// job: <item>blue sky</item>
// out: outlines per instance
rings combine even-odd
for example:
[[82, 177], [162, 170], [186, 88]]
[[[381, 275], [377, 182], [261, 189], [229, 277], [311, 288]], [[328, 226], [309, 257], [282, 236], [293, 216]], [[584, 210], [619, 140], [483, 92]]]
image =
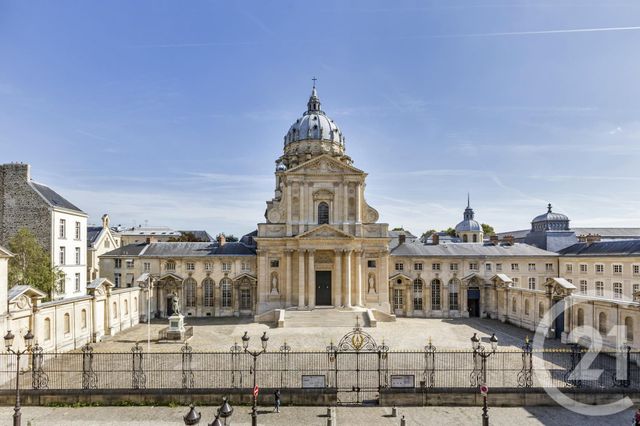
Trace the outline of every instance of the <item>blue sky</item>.
[[640, 226], [640, 83], [640, 1], [519, 1], [515, 0], [365, 1], [191, 1], [29, 2], [0, 0], [0, 162], [30, 162], [34, 179], [51, 186], [89, 213], [94, 223], [107, 211], [115, 224], [145, 223], [239, 234], [251, 231], [263, 217], [265, 202], [273, 196], [275, 159], [281, 154], [284, 133], [306, 107], [313, 75], [318, 77], [318, 90], [325, 112], [337, 122], [347, 139], [347, 150], [357, 166], [369, 173], [366, 198], [387, 223], [419, 232], [453, 226], [461, 219], [468, 190], [478, 219], [500, 230], [523, 229], [550, 202], [577, 226]]

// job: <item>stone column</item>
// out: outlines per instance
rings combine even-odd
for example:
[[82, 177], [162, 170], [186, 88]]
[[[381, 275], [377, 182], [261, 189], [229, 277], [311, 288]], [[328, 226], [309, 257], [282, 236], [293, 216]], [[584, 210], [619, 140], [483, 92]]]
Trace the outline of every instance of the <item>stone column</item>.
[[351, 300], [351, 260], [352, 250], [347, 250], [345, 253], [345, 285], [346, 289], [345, 302], [346, 307], [352, 307]]
[[292, 224], [292, 192], [293, 188], [290, 181], [287, 178], [287, 183], [285, 187], [286, 191], [287, 202], [286, 207], [287, 205], [287, 214], [286, 233], [287, 237], [292, 235], [291, 222]]
[[356, 260], [356, 302], [355, 300], [357, 306], [363, 306], [362, 295], [362, 263], [363, 253], [364, 252], [360, 251], [355, 252]]
[[293, 268], [292, 255], [292, 251], [286, 248], [285, 253], [285, 264], [286, 271], [285, 286], [285, 307], [292, 306], [292, 274]]
[[304, 308], [305, 304], [305, 291], [304, 293], [305, 285], [305, 250], [299, 248], [298, 253], [298, 259], [299, 263], [298, 272], [298, 308]]
[[[305, 221], [306, 202], [305, 193], [306, 186], [304, 182], [300, 182], [299, 187], [300, 194], [299, 195], [299, 217], [298, 224], [303, 224]], [[298, 233], [299, 234], [304, 232], [303, 226], [299, 226]]]
[[361, 218], [362, 200], [362, 186], [361, 182], [356, 184], [355, 193], [355, 221], [356, 223], [360, 223], [362, 222]]
[[221, 308], [221, 280], [218, 281], [218, 282], [214, 284], [214, 316], [220, 316]]
[[331, 287], [334, 288], [334, 307], [342, 306], [342, 250], [335, 250], [334, 259], [334, 282]]
[[384, 310], [386, 306], [390, 313], [392, 311], [390, 303], [391, 291], [389, 281], [389, 264], [388, 260], [389, 258], [388, 254], [385, 250], [384, 252], [380, 252], [377, 261], [377, 267], [380, 268], [380, 275], [381, 279], [376, 283], [377, 286], [378, 300], [383, 310]]
[[343, 231], [348, 232], [348, 182], [344, 182], [343, 185], [343, 201], [342, 199], [343, 205], [343, 225], [342, 227]]
[[314, 310], [315, 306], [315, 273], [314, 254], [314, 250], [309, 250], [308, 255], [308, 292], [309, 308]]

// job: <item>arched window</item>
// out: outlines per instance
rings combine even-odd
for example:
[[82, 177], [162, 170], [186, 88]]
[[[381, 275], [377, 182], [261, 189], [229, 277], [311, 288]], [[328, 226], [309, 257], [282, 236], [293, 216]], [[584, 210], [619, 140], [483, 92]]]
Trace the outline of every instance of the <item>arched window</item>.
[[117, 303], [114, 301], [112, 305], [112, 312], [113, 318], [117, 318]]
[[577, 325], [580, 326], [584, 326], [584, 311], [582, 308], [578, 308], [577, 315]]
[[45, 318], [44, 321], [44, 340], [47, 341], [51, 339], [51, 322], [49, 318]]
[[529, 316], [530, 310], [530, 303], [528, 299], [525, 299], [524, 306], [524, 314], [525, 316]]
[[67, 313], [65, 313], [64, 316], [64, 333], [66, 334], [70, 333], [70, 327], [71, 329], [70, 320], [70, 315]]
[[441, 283], [439, 279], [434, 279], [431, 283], [431, 300], [432, 310], [441, 310]]
[[538, 310], [538, 314], [539, 318], [543, 318], [544, 314], [544, 306], [543, 302], [540, 302], [539, 305]]
[[190, 278], [185, 281], [184, 285], [185, 293], [185, 306], [188, 308], [194, 308], [196, 305], [196, 281], [192, 278]]
[[221, 282], [221, 300], [223, 308], [231, 308], [232, 304], [232, 296], [231, 283], [229, 279], [223, 279]]
[[464, 243], [468, 242], [468, 238], [467, 234], [464, 234], [463, 237], [463, 242], [466, 242]]
[[420, 278], [413, 281], [413, 310], [423, 310], [423, 282]]
[[204, 299], [204, 306], [207, 307], [213, 307], [214, 297], [214, 283], [212, 279], [211, 278], [207, 278], [203, 281]]
[[477, 242], [478, 240], [477, 234], [473, 234], [473, 242]]
[[515, 313], [517, 312], [517, 301], [515, 297], [512, 300], [512, 312]]
[[81, 325], [81, 329], [86, 329], [87, 325], [87, 313], [85, 309], [82, 309], [81, 312], [80, 319]]
[[598, 329], [601, 335], [606, 335], [608, 331], [607, 322], [607, 317], [605, 313], [601, 312], [599, 315], [598, 325]]
[[633, 343], [634, 339], [633, 320], [631, 317], [626, 317], [625, 319], [626, 337], [627, 343]]
[[126, 298], [124, 301], [124, 315], [128, 315], [129, 314], [128, 301]]
[[318, 205], [318, 224], [328, 224], [329, 222], [329, 205], [325, 202], [320, 202]]
[[451, 279], [448, 284], [449, 296], [449, 310], [459, 310], [459, 298], [458, 294], [459, 284], [457, 280]]

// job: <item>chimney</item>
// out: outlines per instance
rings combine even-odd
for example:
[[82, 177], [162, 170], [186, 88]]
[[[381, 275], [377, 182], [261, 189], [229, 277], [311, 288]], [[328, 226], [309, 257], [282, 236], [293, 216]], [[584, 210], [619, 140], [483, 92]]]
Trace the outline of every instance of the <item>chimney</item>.
[[432, 244], [435, 245], [439, 245], [439, 235], [437, 233], [433, 233], [431, 237], [432, 239]]
[[593, 242], [598, 242], [601, 240], [601, 236], [598, 234], [588, 234], [586, 237], [586, 242], [589, 247]]
[[582, 243], [586, 243], [587, 241], [587, 235], [580, 235], [577, 237], [578, 241], [578, 242]]
[[218, 244], [221, 248], [226, 242], [226, 239], [224, 234], [222, 233], [221, 233], [216, 237], [217, 239]]
[[405, 243], [406, 241], [406, 234], [405, 236], [404, 232], [400, 232], [398, 236], [399, 244], [400, 245]]
[[5, 179], [10, 180], [7, 178], [19, 178], [22, 180], [31, 181], [30, 170], [30, 165], [25, 163], [10, 163], [0, 165], [0, 171], [5, 175]]
[[498, 236], [494, 234], [495, 235], [490, 235], [489, 240], [490, 238], [490, 243], [494, 245], [498, 245], [499, 241], [499, 237]]
[[109, 228], [109, 222], [110, 222], [108, 214], [104, 213], [102, 217], [102, 224], [103, 228]]
[[503, 242], [508, 245], [513, 245], [514, 243], [514, 237], [511, 235], [507, 235], [503, 237]]

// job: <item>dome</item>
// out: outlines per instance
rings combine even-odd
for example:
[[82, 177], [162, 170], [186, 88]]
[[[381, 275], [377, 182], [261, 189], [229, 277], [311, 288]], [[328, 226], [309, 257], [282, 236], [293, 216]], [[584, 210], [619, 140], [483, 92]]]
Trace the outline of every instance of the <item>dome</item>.
[[533, 219], [532, 223], [546, 222], [557, 221], [570, 221], [567, 215], [552, 212], [552, 207], [550, 203], [547, 207], [548, 211], [544, 214], [538, 216]]
[[547, 204], [548, 211], [544, 214], [540, 215], [536, 217], [532, 220], [532, 231], [545, 231], [549, 230], [558, 231], [564, 231], [569, 230], [569, 219], [567, 215], [552, 212], [552, 204]]
[[455, 229], [456, 233], [473, 231], [471, 232], [478, 232], [482, 230], [481, 225], [476, 221], [472, 219], [468, 220], [464, 220], [459, 223], [455, 226]]
[[285, 145], [305, 140], [314, 140], [329, 141], [341, 145], [345, 144], [343, 136], [335, 122], [326, 115], [320, 108], [321, 105], [314, 85], [308, 104], [308, 110], [299, 118], [292, 125], [284, 138]]

